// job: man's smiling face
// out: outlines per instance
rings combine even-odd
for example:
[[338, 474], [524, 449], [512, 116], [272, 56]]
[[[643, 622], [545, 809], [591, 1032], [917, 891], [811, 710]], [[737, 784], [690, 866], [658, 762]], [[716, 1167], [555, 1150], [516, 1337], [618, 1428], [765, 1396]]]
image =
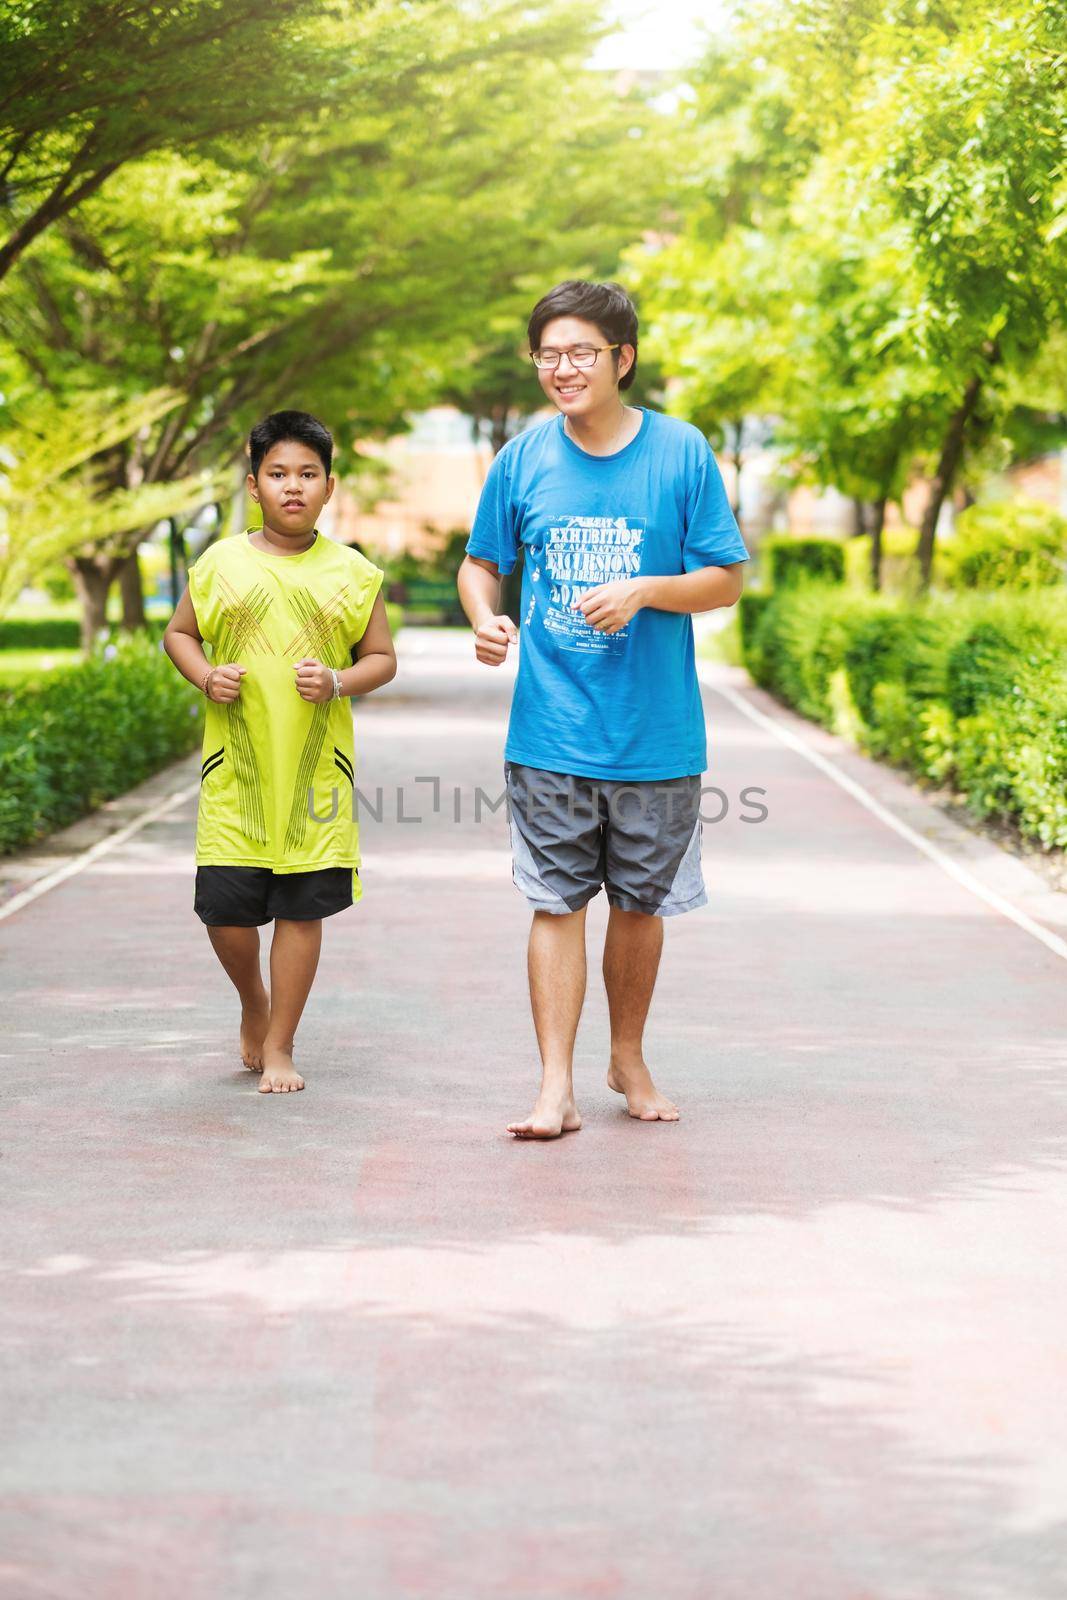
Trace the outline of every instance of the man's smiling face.
[[599, 348], [595, 366], [577, 368], [566, 354], [555, 369], [537, 368], [539, 381], [548, 399], [566, 416], [581, 418], [596, 412], [618, 399], [618, 381], [632, 365], [633, 349], [627, 345], [617, 352], [602, 348], [612, 342], [595, 323], [572, 317], [559, 317], [548, 322], [541, 333], [540, 349], [568, 352], [576, 348]]

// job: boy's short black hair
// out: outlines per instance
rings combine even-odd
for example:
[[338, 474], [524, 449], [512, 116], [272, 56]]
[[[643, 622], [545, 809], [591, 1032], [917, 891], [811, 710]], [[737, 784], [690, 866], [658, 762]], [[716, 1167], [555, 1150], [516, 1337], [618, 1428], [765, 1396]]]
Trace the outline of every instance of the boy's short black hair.
[[[530, 351], [538, 350], [543, 329], [554, 318], [571, 316], [591, 322], [598, 327], [608, 343], [633, 346], [634, 362], [619, 383], [620, 390], [628, 389], [633, 383], [637, 370], [638, 319], [635, 307], [627, 292], [617, 283], [582, 280], [567, 280], [559, 284], [539, 300], [529, 318], [528, 335]], [[618, 364], [618, 351], [612, 351], [613, 357]]]
[[327, 478], [331, 471], [333, 455], [333, 439], [325, 425], [310, 413], [292, 410], [274, 412], [256, 424], [250, 432], [248, 444], [252, 477], [257, 477], [264, 458], [271, 449], [279, 443], [291, 441], [306, 445], [316, 453], [322, 461]]

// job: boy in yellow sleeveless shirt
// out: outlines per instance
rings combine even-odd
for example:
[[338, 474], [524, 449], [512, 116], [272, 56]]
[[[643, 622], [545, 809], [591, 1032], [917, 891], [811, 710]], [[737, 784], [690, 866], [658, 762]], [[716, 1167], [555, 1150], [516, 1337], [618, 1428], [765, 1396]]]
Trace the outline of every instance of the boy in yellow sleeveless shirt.
[[[263, 528], [217, 540], [198, 558], [163, 640], [173, 664], [208, 697], [197, 833], [195, 910], [206, 925], [213, 948], [242, 1000], [241, 1051], [245, 1066], [262, 1073], [261, 1092], [285, 1092], [305, 1087], [292, 1059], [296, 1030], [313, 982], [321, 945], [322, 920], [360, 900], [358, 829], [353, 801], [355, 764], [350, 697], [367, 694], [395, 676], [396, 660], [381, 590], [383, 572], [359, 553], [319, 534], [315, 522], [334, 490], [331, 435], [307, 412], [274, 412], [250, 432], [248, 492], [263, 506]], [[269, 996], [261, 975], [259, 927], [273, 920]]]

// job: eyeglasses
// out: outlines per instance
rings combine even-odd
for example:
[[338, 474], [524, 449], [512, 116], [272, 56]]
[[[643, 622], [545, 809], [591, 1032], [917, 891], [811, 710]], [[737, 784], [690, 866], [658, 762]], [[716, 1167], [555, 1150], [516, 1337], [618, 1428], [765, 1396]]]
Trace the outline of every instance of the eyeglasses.
[[563, 355], [568, 356], [574, 368], [591, 369], [596, 363], [598, 352], [605, 350], [613, 350], [621, 348], [621, 344], [617, 343], [598, 347], [579, 345], [566, 350], [560, 350], [549, 348], [530, 352], [532, 360], [538, 369], [554, 370], [558, 366]]

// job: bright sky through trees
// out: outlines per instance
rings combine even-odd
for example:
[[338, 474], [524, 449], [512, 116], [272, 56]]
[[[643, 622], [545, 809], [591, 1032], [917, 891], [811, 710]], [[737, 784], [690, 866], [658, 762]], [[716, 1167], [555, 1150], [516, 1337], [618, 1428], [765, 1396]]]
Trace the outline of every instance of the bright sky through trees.
[[603, 42], [593, 57], [592, 65], [603, 68], [642, 68], [650, 70], [673, 71], [687, 66], [701, 54], [703, 40], [707, 31], [722, 31], [727, 24], [730, 0], [609, 0], [603, 11], [606, 20], [619, 23], [620, 31]]

